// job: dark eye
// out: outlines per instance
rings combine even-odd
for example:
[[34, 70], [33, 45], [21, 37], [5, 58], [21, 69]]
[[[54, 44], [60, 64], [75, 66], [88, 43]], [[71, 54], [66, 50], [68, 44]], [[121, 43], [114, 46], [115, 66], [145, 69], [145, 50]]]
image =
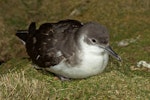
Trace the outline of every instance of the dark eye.
[[97, 41], [97, 40], [93, 38], [93, 39], [90, 40], [94, 43], [98, 42]]

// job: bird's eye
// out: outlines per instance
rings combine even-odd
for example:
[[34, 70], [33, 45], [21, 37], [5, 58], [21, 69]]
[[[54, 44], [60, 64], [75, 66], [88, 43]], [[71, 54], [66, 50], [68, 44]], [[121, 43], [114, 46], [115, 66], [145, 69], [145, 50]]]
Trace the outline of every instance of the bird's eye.
[[96, 39], [95, 40], [94, 38], [90, 40], [94, 43], [98, 42], [96, 40]]

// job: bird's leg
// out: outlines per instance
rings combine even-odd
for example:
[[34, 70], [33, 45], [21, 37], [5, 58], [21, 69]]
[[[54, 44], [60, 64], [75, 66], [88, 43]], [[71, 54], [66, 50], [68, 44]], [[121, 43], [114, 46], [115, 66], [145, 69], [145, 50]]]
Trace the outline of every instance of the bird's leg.
[[41, 70], [44, 69], [34, 64], [31, 66], [37, 70]]
[[55, 75], [62, 81], [70, 81], [71, 79], [57, 74]]

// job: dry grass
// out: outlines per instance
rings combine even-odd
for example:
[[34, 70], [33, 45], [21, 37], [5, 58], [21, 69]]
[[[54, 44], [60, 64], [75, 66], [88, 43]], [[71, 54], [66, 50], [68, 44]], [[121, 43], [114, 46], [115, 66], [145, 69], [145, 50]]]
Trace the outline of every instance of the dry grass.
[[36, 79], [29, 80], [25, 77], [24, 72], [24, 71], [19, 72], [21, 73], [16, 73], [16, 72], [12, 74], [13, 73], [9, 73], [1, 76], [0, 79], [1, 81], [0, 86], [1, 88], [0, 95], [1, 93], [0, 98], [2, 100], [6, 99], [9, 100], [22, 100], [20, 99], [26, 100], [30, 100], [31, 98], [35, 100], [42, 100], [48, 98], [47, 96], [49, 93], [48, 89], [46, 87], [47, 84]]
[[[132, 66], [136, 67], [136, 63], [141, 60], [146, 60], [144, 61], [150, 62], [150, 34], [149, 36], [150, 30], [150, 12], [150, 1], [146, 0], [140, 1], [142, 0], [71, 0], [67, 1], [57, 0], [25, 0], [14, 0], [10, 2], [10, 0], [0, 0], [0, 55], [0, 62], [5, 61], [4, 63], [0, 65], [0, 100], [44, 100], [48, 99], [53, 100], [107, 100], [121, 100], [149, 100], [150, 96], [150, 74], [148, 70], [143, 70], [142, 68], [134, 71]], [[123, 61], [122, 63], [119, 63], [115, 60], [111, 58], [107, 68], [102, 74], [85, 79], [79, 80], [75, 80], [67, 82], [62, 82], [58, 80], [51, 74], [43, 71], [37, 71], [31, 67], [31, 63], [26, 54], [25, 49], [17, 37], [15, 37], [15, 31], [18, 29], [23, 29], [27, 28], [31, 21], [36, 21], [38, 26], [44, 22], [54, 22], [62, 19], [77, 19], [84, 22], [91, 21], [95, 21], [100, 23], [104, 25], [109, 29], [111, 38], [111, 44], [115, 51], [122, 57]], [[132, 43], [125, 47], [118, 47], [117, 44], [119, 41], [132, 38], [136, 38], [137, 36], [141, 36], [136, 42]]]
[[[26, 100], [45, 100], [49, 99], [53, 100], [60, 99], [74, 100], [78, 99], [85, 100], [90, 100], [111, 99], [122, 99], [120, 98], [127, 100], [131, 99], [132, 100], [147, 100], [150, 96], [149, 89], [150, 91], [150, 85], [149, 87], [150, 82], [149, 79], [141, 77], [142, 76], [134, 76], [131, 78], [118, 71], [112, 71], [108, 73], [104, 73], [96, 77], [92, 77], [88, 79], [69, 81], [71, 82], [59, 82], [61, 81], [54, 79], [56, 78], [49, 78], [49, 76], [42, 76], [48, 80], [39, 79], [39, 80], [33, 78], [35, 76], [31, 76], [31, 80], [28, 76], [30, 68], [27, 70], [23, 70], [18, 73], [17, 72], [5, 74], [0, 77], [1, 82], [0, 85], [0, 89], [2, 90], [0, 93], [0, 98], [1, 100], [5, 99], [10, 100], [18, 100], [22, 99]], [[35, 74], [39, 74], [38, 72], [32, 71], [34, 75]]]

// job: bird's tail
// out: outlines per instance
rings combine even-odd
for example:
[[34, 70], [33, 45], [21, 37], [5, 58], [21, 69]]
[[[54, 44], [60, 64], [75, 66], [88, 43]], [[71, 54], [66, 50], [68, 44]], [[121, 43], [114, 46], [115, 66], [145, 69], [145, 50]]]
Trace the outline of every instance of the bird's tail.
[[16, 35], [17, 37], [23, 41], [23, 43], [25, 43], [27, 39], [28, 31], [29, 30], [17, 30]]
[[28, 30], [17, 30], [16, 35], [20, 40], [21, 38], [21, 41], [25, 44], [27, 40], [29, 34], [35, 34], [36, 30], [36, 26], [35, 22], [32, 22], [29, 27]]

